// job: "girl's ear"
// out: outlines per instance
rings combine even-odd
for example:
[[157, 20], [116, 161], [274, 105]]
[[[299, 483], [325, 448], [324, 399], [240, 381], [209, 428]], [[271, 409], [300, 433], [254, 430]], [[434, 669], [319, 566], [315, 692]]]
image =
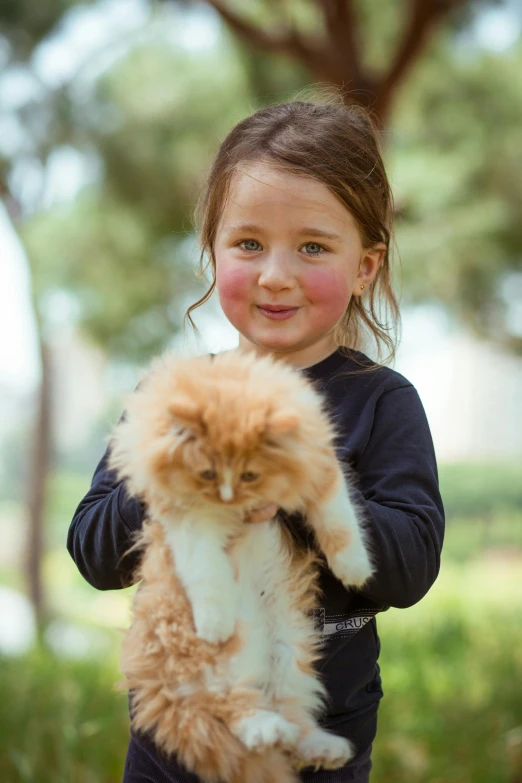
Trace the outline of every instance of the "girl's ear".
[[267, 424], [267, 434], [286, 434], [295, 431], [297, 428], [300, 420], [298, 414], [289, 409], [283, 409], [270, 414]]

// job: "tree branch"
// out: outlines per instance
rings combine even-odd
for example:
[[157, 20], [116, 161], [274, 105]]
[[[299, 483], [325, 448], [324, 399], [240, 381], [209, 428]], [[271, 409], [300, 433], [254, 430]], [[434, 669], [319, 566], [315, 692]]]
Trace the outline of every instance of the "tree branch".
[[[378, 78], [363, 69], [360, 56], [360, 30], [353, 0], [314, 0], [323, 17], [326, 34], [320, 42], [306, 39], [288, 22], [278, 31], [267, 31], [247, 21], [230, 8], [227, 0], [207, 0], [208, 4], [216, 10], [225, 22], [244, 42], [262, 50], [289, 55], [300, 62], [313, 73], [315, 78], [328, 81], [340, 87], [345, 94], [347, 101], [355, 101], [371, 107], [384, 126], [387, 119], [393, 94], [419, 56], [434, 25], [445, 14], [469, 0], [409, 0], [409, 12], [406, 22], [406, 29], [390, 68]], [[270, 0], [271, 8], [275, 4]]]
[[208, 4], [213, 7], [232, 30], [245, 41], [267, 51], [284, 52], [302, 59], [312, 54], [295, 29], [287, 30], [282, 34], [268, 33], [246, 21], [231, 10], [227, 3], [222, 0], [207, 0]]
[[457, 7], [464, 4], [465, 0], [410, 0], [410, 10], [407, 28], [397, 51], [395, 58], [387, 72], [380, 81], [379, 92], [387, 95], [399, 82], [403, 80], [425, 45], [427, 36], [436, 22], [445, 14]]

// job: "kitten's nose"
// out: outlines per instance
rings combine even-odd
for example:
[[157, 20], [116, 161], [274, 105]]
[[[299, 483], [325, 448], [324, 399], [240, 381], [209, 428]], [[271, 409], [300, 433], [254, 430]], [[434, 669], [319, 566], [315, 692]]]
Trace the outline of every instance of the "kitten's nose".
[[219, 490], [221, 499], [226, 502], [227, 502], [233, 499], [233, 490], [231, 484], [222, 484]]

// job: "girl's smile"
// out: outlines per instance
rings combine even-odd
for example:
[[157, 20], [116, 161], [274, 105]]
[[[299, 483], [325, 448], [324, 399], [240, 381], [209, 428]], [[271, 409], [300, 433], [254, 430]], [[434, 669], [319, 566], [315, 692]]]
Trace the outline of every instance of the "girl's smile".
[[258, 308], [262, 314], [269, 318], [276, 320], [285, 320], [293, 316], [297, 312], [299, 308], [295, 307], [279, 306], [278, 307], [272, 306], [265, 306], [257, 305]]
[[336, 349], [333, 330], [347, 309], [352, 294], [360, 295], [360, 284], [367, 285], [376, 273], [384, 250], [363, 250], [356, 222], [350, 213], [325, 185], [315, 179], [290, 173], [265, 163], [259, 163], [244, 167], [232, 178], [229, 195], [222, 214], [215, 241], [216, 277], [218, 294], [224, 314], [240, 333], [240, 346], [264, 353], [274, 353], [300, 367], [316, 363]]

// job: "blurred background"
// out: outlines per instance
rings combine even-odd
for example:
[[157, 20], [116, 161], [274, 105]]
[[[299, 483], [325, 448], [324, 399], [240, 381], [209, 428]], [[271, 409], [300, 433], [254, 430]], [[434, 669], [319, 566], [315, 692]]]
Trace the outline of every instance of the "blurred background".
[[167, 0], [17, 0], [0, 2], [0, 777], [6, 783], [117, 783], [121, 778], [128, 735], [127, 698], [112, 689], [118, 676], [118, 648], [133, 589], [100, 593], [83, 581], [65, 548], [68, 527], [122, 409], [122, 394], [133, 389], [151, 357], [169, 346], [183, 350], [218, 351], [235, 345], [237, 337], [212, 300], [195, 315], [202, 339], [182, 336], [183, 313], [207, 288], [195, 273], [199, 253], [191, 214], [214, 152], [232, 125], [260, 106], [288, 99], [309, 85], [341, 85], [348, 100], [370, 106], [380, 120], [397, 213], [395, 280], [403, 311], [402, 337], [394, 367], [417, 386], [432, 428], [447, 516], [447, 534], [440, 578], [420, 605], [379, 617], [384, 691], [372, 782], [377, 783], [521, 783], [522, 771], [522, 0], [212, 0], [198, 2]]

